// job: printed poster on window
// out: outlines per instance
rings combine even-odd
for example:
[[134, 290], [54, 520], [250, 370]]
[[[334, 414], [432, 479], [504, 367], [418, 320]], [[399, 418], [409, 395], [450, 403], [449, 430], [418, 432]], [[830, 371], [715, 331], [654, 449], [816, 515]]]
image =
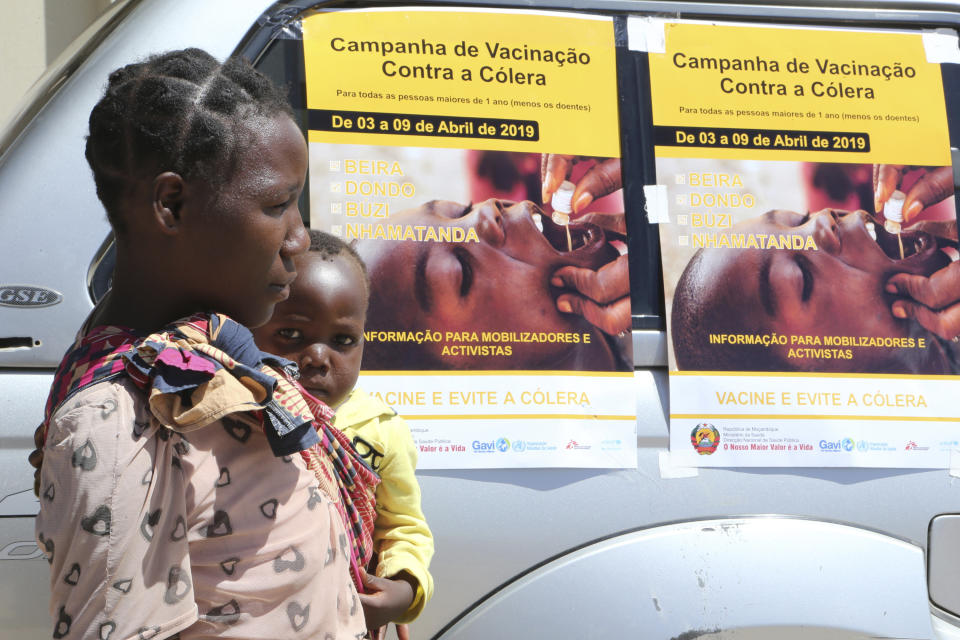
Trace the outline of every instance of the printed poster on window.
[[556, 13], [406, 8], [321, 12], [302, 20], [309, 124], [311, 226], [355, 243], [370, 272], [371, 291], [360, 387], [384, 400], [409, 422], [418, 450], [420, 468], [568, 467], [635, 467], [635, 413], [630, 332], [608, 332], [560, 306], [561, 296], [579, 293], [557, 275], [561, 269], [595, 272], [625, 256], [622, 196], [618, 191], [590, 204], [593, 221], [555, 224], [551, 205], [542, 203], [541, 163], [546, 154], [568, 155], [574, 181], [599, 163], [620, 161], [613, 22], [608, 18]]
[[891, 282], [934, 275], [958, 257], [951, 161], [940, 66], [941, 36], [932, 34], [673, 22], [635, 21], [630, 38], [649, 49], [657, 186], [648, 190], [649, 216], [659, 221], [669, 338], [671, 457], [681, 466], [814, 466], [947, 467], [960, 438], [957, 343], [896, 310], [908, 297]]

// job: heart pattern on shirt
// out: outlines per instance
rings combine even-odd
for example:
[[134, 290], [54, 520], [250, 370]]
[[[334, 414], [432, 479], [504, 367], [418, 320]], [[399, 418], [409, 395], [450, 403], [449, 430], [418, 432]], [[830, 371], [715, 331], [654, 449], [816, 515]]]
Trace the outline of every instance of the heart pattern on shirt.
[[308, 509], [313, 510], [318, 504], [322, 504], [323, 499], [322, 494], [317, 487], [311, 486], [309, 490]]
[[133, 428], [133, 436], [134, 440], [140, 439], [149, 428], [151, 423], [147, 420], [135, 420]]
[[236, 422], [229, 420], [220, 421], [229, 435], [240, 442], [245, 443], [250, 437], [252, 430], [250, 426], [243, 423]]
[[128, 594], [132, 587], [132, 578], [117, 580], [112, 586], [115, 590], [119, 591], [124, 594]]
[[189, 446], [187, 442], [182, 440], [173, 446], [175, 450], [181, 457], [187, 454], [189, 450]]
[[47, 487], [42, 496], [47, 500], [51, 502], [55, 499], [55, 489], [52, 483], [47, 486]]
[[168, 574], [167, 588], [164, 597], [165, 602], [172, 605], [181, 601], [191, 590], [191, 582], [185, 573], [178, 564], [170, 567]]
[[231, 557], [219, 563], [223, 571], [228, 575], [233, 575], [233, 574], [240, 559], [236, 557]]
[[294, 546], [289, 546], [285, 551], [275, 558], [274, 563], [274, 569], [276, 573], [280, 573], [289, 569], [296, 572], [302, 571], [305, 565], [305, 559], [301, 552]]
[[186, 537], [187, 533], [184, 519], [182, 515], [178, 515], [172, 532], [170, 538], [173, 541], [179, 541]]
[[214, 514], [213, 523], [204, 528], [204, 535], [208, 538], [220, 537], [228, 535], [232, 533], [232, 527], [227, 513], [222, 510], [217, 510]]
[[99, 628], [98, 635], [100, 640], [108, 640], [116, 628], [116, 623], [112, 621], [108, 621], [101, 624]]
[[161, 513], [161, 509], [157, 509], [151, 513], [145, 514], [140, 527], [140, 531], [143, 536], [148, 542], [152, 541], [154, 534], [154, 528], [159, 522]]
[[105, 505], [100, 505], [91, 516], [84, 517], [81, 521], [81, 528], [89, 533], [99, 536], [105, 536], [110, 534], [112, 514], [110, 508]]
[[71, 566], [70, 570], [64, 579], [64, 583], [74, 586], [78, 584], [81, 573], [81, 569], [79, 563], [75, 563]]
[[160, 440], [164, 441], [168, 441], [171, 435], [171, 431], [168, 427], [162, 426], [157, 430], [157, 436]]
[[219, 488], [229, 485], [231, 481], [229, 469], [226, 467], [221, 467], [219, 476], [215, 486]]
[[278, 505], [278, 500], [274, 498], [264, 502], [260, 506], [260, 510], [263, 515], [267, 518], [271, 519], [275, 519], [276, 517]]
[[73, 467], [79, 467], [85, 471], [90, 471], [96, 468], [97, 462], [97, 454], [95, 449], [89, 439], [73, 452], [71, 461]]
[[62, 605], [58, 610], [58, 617], [52, 637], [56, 639], [64, 638], [69, 633], [72, 623], [72, 617], [65, 612], [65, 609]]
[[117, 410], [117, 403], [114, 399], [110, 398], [104, 401], [103, 406], [101, 410], [101, 417], [105, 419]]
[[302, 630], [309, 620], [309, 616], [310, 604], [304, 607], [295, 601], [291, 601], [287, 606], [287, 614], [294, 632]]
[[240, 609], [239, 604], [235, 599], [231, 599], [228, 603], [214, 608], [210, 610], [203, 616], [207, 621], [218, 622], [230, 625], [234, 624], [239, 621], [240, 615]]
[[52, 564], [54, 556], [54, 543], [52, 539], [47, 539], [42, 532], [38, 532], [37, 537], [38, 541], [42, 544], [45, 550], [46, 557], [48, 564]]

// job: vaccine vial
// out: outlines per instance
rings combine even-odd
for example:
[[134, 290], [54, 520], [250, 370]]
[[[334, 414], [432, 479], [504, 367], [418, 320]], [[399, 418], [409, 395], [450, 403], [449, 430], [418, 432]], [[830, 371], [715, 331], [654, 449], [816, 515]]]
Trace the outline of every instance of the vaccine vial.
[[897, 189], [890, 197], [884, 206], [884, 227], [887, 232], [897, 235], [900, 257], [902, 260], [904, 257], [904, 251], [901, 234], [903, 205], [905, 200], [905, 194]]
[[569, 228], [570, 218], [570, 214], [572, 211], [572, 199], [575, 188], [575, 184], [569, 181], [564, 181], [554, 193], [551, 199], [551, 204], [553, 211], [551, 218], [553, 222], [566, 228], [568, 251], [572, 251], [572, 240]]
[[900, 233], [903, 219], [902, 216], [903, 205], [905, 200], [905, 194], [897, 189], [890, 197], [884, 206], [883, 212], [885, 221], [884, 226], [889, 233]]

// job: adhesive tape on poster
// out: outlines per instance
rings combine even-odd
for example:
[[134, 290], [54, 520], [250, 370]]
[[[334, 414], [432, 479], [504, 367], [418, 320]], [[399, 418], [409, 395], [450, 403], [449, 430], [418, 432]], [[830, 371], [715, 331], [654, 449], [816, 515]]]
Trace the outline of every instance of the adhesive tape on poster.
[[667, 189], [666, 185], [644, 185], [643, 189], [646, 202], [646, 210], [648, 222], [652, 224], [669, 223]]
[[665, 53], [666, 49], [665, 42], [665, 20], [660, 18], [628, 16], [627, 26], [628, 46], [630, 50], [652, 53]]
[[670, 479], [696, 477], [698, 474], [698, 468], [694, 467], [684, 467], [674, 465], [669, 451], [661, 451], [659, 454], [659, 468], [661, 478]]
[[960, 63], [960, 48], [957, 35], [937, 32], [923, 32], [922, 37], [927, 63]]
[[950, 464], [948, 472], [951, 477], [960, 477], [960, 450], [951, 450], [950, 455]]

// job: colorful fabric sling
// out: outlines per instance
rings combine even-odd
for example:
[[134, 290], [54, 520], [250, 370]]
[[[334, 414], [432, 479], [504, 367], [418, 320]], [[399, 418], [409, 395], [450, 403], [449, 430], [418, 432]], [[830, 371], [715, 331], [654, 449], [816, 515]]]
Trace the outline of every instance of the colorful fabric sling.
[[[317, 429], [321, 436], [323, 450], [334, 452], [329, 457], [336, 471], [336, 477], [342, 504], [336, 505], [347, 524], [354, 550], [351, 560], [356, 559], [359, 564], [351, 566], [358, 591], [363, 592], [360, 569], [368, 566], [372, 557], [374, 524], [376, 519], [375, 504], [375, 487], [380, 483], [380, 478], [357, 453], [348, 437], [330, 424], [333, 412], [329, 420], [319, 423]], [[299, 383], [295, 383], [312, 412], [329, 408], [303, 388]], [[316, 474], [325, 473], [326, 469], [314, 469], [308, 459], [308, 465]]]
[[121, 327], [102, 326], [83, 332], [58, 366], [46, 405], [44, 419], [35, 438], [38, 449], [42, 449], [50, 419], [57, 408], [78, 391], [94, 383], [125, 374], [147, 393], [151, 411], [163, 425], [180, 432], [189, 432], [234, 413], [248, 412], [260, 422], [274, 454], [279, 457], [299, 452], [329, 496], [334, 499], [351, 539], [351, 574], [361, 592], [360, 567], [366, 566], [372, 552], [372, 518], [375, 486], [380, 479], [356, 453], [346, 438], [330, 425], [334, 411], [305, 392], [295, 380], [299, 373], [294, 362], [258, 350], [249, 329], [221, 314], [195, 314], [146, 337]]

